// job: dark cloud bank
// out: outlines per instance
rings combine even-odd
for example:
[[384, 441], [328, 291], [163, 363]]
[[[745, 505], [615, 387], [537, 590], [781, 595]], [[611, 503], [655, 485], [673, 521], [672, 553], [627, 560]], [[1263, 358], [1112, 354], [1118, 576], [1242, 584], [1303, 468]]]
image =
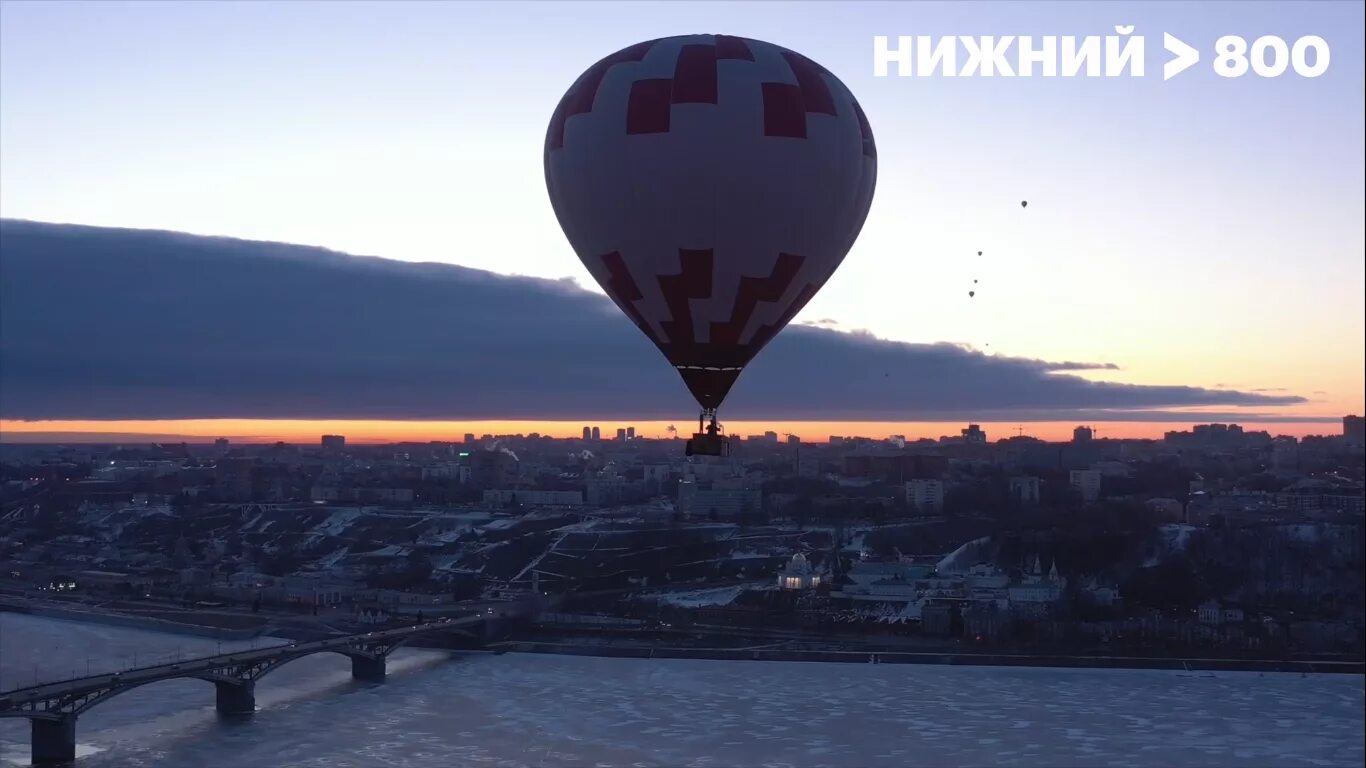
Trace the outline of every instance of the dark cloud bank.
[[[503, 276], [449, 265], [414, 264], [341, 254], [317, 248], [156, 232], [0, 221], [0, 416], [12, 419], [313, 418], [433, 419], [688, 419], [696, 408], [674, 372], [645, 338], [607, 299], [568, 282]], [[745, 372], [722, 413], [732, 419], [851, 420], [1172, 419], [1169, 409], [1196, 406], [1243, 408], [1304, 402], [1297, 396], [1184, 387], [1093, 383], [1066, 372], [1115, 366], [986, 356], [950, 345], [901, 344], [817, 327], [793, 326], [778, 337]], [[1218, 415], [1255, 422], [1253, 413]]]

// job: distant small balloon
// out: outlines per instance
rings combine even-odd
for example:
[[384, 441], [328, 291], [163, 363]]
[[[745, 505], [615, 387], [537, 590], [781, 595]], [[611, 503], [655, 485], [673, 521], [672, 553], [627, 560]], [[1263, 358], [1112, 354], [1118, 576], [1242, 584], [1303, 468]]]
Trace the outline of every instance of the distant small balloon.
[[975, 297], [975, 291], [969, 291], [969, 296], [971, 297]]
[[977, 284], [979, 280], [975, 279], [973, 281], [974, 284]]
[[978, 251], [977, 254], [978, 256], [982, 256], [983, 254], [983, 252], [982, 251]]
[[1027, 201], [1022, 201], [1021, 204], [1022, 207], [1027, 207]]

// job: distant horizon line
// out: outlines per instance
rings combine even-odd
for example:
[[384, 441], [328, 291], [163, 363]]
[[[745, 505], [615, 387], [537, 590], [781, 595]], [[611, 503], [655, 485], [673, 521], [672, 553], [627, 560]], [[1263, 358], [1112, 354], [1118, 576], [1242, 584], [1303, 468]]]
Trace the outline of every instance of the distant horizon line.
[[[91, 422], [0, 420], [0, 445], [18, 445], [182, 443], [211, 446], [217, 438], [241, 445], [267, 445], [281, 442], [293, 445], [318, 445], [323, 435], [342, 435], [351, 445], [379, 445], [405, 443], [464, 443], [464, 435], [503, 437], [536, 435], [551, 439], [582, 440], [582, 428], [598, 426], [602, 442], [615, 442], [616, 430], [635, 428], [636, 439], [660, 441], [683, 438], [693, 432], [693, 424], [685, 422], [671, 435], [667, 427], [679, 424], [660, 421], [613, 421], [609, 427], [587, 421], [558, 421], [488, 420], [453, 422], [412, 421], [207, 419], [203, 420], [172, 420], [167, 431], [154, 429], [155, 421], [119, 421], [126, 429], [32, 429], [28, 426], [87, 425]], [[1344, 417], [1297, 417], [1273, 421], [1262, 418], [1243, 421], [1224, 419], [1173, 421], [1108, 422], [1095, 420], [1043, 421], [1015, 420], [1011, 421], [835, 422], [786, 420], [731, 422], [726, 434], [741, 438], [772, 431], [784, 442], [789, 435], [808, 443], [828, 443], [830, 437], [888, 440], [897, 435], [909, 442], [959, 436], [968, 424], [977, 424], [993, 443], [1012, 437], [1030, 437], [1048, 442], [1068, 442], [1077, 427], [1092, 427], [1096, 439], [1161, 440], [1166, 433], [1188, 431], [1199, 424], [1238, 424], [1248, 432], [1266, 432], [1279, 437], [1340, 436], [1340, 430], [1324, 431], [1327, 425], [1340, 425]], [[221, 420], [222, 430], [212, 429]]]

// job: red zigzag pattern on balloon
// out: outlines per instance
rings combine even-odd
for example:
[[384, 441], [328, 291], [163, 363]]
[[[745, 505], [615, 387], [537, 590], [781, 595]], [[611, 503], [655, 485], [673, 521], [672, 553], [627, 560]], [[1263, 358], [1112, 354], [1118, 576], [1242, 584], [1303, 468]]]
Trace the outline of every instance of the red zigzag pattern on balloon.
[[636, 305], [643, 295], [620, 254], [614, 251], [600, 257], [610, 277], [604, 284], [608, 293], [646, 335], [665, 351], [675, 365], [738, 366], [767, 344], [815, 294], [820, 285], [808, 284], [802, 288], [784, 310], [776, 323], [759, 326], [745, 349], [748, 353], [725, 353], [725, 359], [717, 359], [718, 347], [741, 347], [740, 338], [761, 302], [776, 303], [787, 293], [805, 261], [805, 257], [781, 252], [767, 277], [744, 276], [740, 280], [728, 320], [710, 323], [710, 341], [702, 344], [695, 338], [691, 300], [711, 298], [714, 285], [714, 255], [712, 250], [680, 249], [680, 270], [678, 274], [658, 276], [657, 280], [671, 318], [660, 323], [665, 338], [661, 339], [644, 319]]
[[[717, 61], [728, 59], [754, 61], [753, 54], [743, 38], [716, 36], [714, 45], [690, 44], [682, 47], [676, 60], [673, 79], [643, 79], [632, 82], [626, 111], [625, 134], [632, 135], [666, 133], [670, 130], [672, 104], [718, 104]], [[823, 76], [827, 71], [819, 65], [796, 52], [784, 51], [783, 55], [798, 84], [767, 82], [761, 84], [765, 136], [807, 138], [807, 114], [837, 115], [834, 98]], [[572, 116], [590, 112], [606, 72], [615, 64], [641, 61], [657, 41], [648, 41], [629, 47], [602, 60], [585, 74], [576, 88], [561, 101], [552, 117], [548, 141], [550, 150], [563, 148], [566, 121]], [[860, 107], [853, 103], [866, 155], [875, 158], [876, 152], [868, 122]]]

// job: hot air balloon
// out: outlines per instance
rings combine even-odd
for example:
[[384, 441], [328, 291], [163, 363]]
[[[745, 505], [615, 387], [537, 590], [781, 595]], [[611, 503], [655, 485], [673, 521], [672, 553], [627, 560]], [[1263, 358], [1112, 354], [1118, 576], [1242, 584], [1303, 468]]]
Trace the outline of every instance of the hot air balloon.
[[552, 114], [544, 149], [545, 174], [551, 203], [568, 240], [590, 273], [624, 314], [661, 350], [701, 407], [698, 432], [688, 444], [688, 454], [722, 455], [726, 447], [715, 415], [743, 369], [830, 278], [856, 240], [868, 213], [876, 181], [876, 148], [868, 121], [851, 92], [825, 68], [794, 51], [756, 40], [718, 34], [661, 38], [626, 47], [594, 64], [570, 87]]

